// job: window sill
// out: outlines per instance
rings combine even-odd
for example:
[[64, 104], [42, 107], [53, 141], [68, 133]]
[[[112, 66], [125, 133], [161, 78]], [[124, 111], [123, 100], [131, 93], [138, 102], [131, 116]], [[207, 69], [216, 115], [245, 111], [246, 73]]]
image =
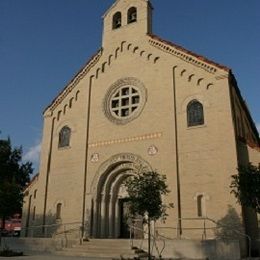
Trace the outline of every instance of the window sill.
[[56, 224], [61, 224], [62, 223], [62, 219], [61, 218], [57, 218], [56, 220]]
[[204, 128], [208, 126], [205, 124], [201, 125], [187, 127], [187, 130], [196, 129], [200, 128]]
[[58, 150], [61, 151], [67, 150], [71, 149], [71, 146], [67, 146], [65, 147], [58, 147]]

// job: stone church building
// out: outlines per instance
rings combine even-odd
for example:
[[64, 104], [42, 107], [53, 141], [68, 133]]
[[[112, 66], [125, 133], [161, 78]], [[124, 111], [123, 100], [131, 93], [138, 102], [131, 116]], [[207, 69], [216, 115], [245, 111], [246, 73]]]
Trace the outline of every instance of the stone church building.
[[[234, 216], [233, 211], [253, 236], [257, 221], [247, 224], [242, 217], [247, 215], [236, 202], [234, 195], [230, 193], [231, 175], [236, 174], [238, 165], [250, 162], [256, 165], [260, 162], [260, 144], [258, 132], [242, 97], [231, 69], [160, 38], [152, 33], [152, 4], [147, 0], [116, 0], [103, 16], [104, 21], [102, 47], [87, 63], [44, 111], [44, 124], [39, 175], [32, 181], [25, 192], [25, 200], [23, 210], [23, 228], [25, 236], [50, 235], [60, 229], [83, 229], [85, 235], [95, 238], [129, 238], [129, 230], [127, 226], [127, 194], [124, 184], [125, 180], [143, 170], [156, 170], [160, 173], [166, 175], [170, 194], [164, 197], [165, 202], [175, 206], [167, 210], [168, 216], [166, 220], [157, 221], [154, 227], [155, 233], [165, 235], [172, 238], [180, 237], [189, 238], [216, 237], [214, 230], [215, 222]], [[145, 227], [139, 223], [139, 230]]]

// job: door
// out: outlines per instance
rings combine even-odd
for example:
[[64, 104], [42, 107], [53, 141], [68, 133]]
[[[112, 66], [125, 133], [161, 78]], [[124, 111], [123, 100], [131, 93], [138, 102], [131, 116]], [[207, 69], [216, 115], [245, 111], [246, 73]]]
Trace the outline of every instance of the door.
[[121, 199], [119, 200], [119, 204], [120, 222], [120, 238], [130, 238], [130, 229], [129, 225], [131, 225], [131, 220], [129, 206], [129, 201], [126, 197], [125, 199]]
[[[131, 237], [137, 239], [142, 239], [143, 237], [143, 218], [140, 216], [136, 216], [133, 220], [131, 217], [130, 210], [129, 199], [125, 198], [119, 200], [120, 223], [120, 238], [130, 238], [130, 229], [132, 234]], [[136, 228], [131, 229], [129, 226], [129, 225], [134, 227]]]

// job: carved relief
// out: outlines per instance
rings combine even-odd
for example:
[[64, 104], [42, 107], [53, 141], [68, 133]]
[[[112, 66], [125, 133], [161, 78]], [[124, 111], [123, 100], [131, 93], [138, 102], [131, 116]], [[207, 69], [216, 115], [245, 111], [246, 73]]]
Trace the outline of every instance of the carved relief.
[[97, 153], [95, 153], [91, 155], [90, 161], [93, 163], [100, 161], [99, 160], [99, 154]]
[[153, 156], [157, 154], [158, 152], [158, 148], [154, 145], [150, 145], [152, 146], [148, 147], [148, 151], [147, 149], [148, 155]]

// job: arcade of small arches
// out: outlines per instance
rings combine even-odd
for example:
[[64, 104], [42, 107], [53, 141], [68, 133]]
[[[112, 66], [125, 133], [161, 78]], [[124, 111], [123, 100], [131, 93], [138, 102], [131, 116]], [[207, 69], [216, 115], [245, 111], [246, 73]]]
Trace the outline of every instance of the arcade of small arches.
[[[133, 23], [137, 21], [137, 11], [136, 7], [132, 7], [128, 9], [127, 16], [127, 24], [129, 24]], [[117, 12], [113, 15], [112, 28], [113, 29], [117, 29], [121, 27], [122, 25], [122, 16], [121, 12]]]

